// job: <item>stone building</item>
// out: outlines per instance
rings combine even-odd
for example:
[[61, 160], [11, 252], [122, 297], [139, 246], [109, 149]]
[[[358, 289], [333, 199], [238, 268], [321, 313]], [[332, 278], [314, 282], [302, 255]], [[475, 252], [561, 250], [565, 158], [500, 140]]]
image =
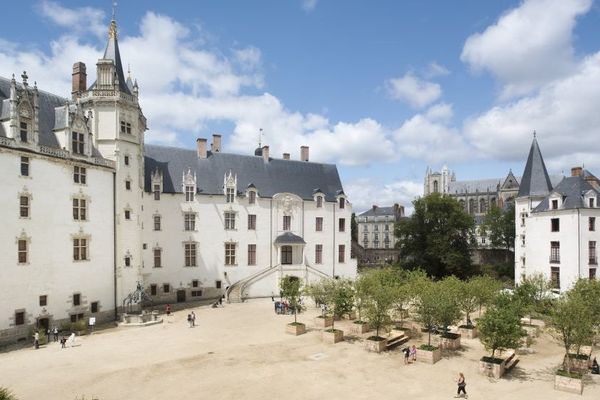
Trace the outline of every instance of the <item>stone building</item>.
[[350, 257], [352, 207], [345, 194], [335, 165], [309, 162], [309, 147], [301, 147], [299, 160], [272, 157], [268, 145], [246, 155], [224, 153], [220, 135], [214, 135], [209, 150], [206, 139], [198, 139], [195, 150], [144, 144], [147, 123], [141, 108], [137, 81], [124, 75], [118, 43], [117, 24], [111, 21], [106, 49], [89, 80], [85, 64], [75, 62], [72, 75], [72, 92], [69, 98], [47, 93], [30, 84], [26, 72], [20, 80], [0, 78], [0, 165], [2, 173], [0, 249], [0, 343], [26, 340], [31, 327], [47, 327], [94, 316], [98, 322], [114, 320], [123, 307], [137, 306], [142, 296], [155, 304], [215, 299], [225, 294], [231, 302], [278, 293], [278, 278], [292, 274], [306, 281], [328, 276], [356, 276], [356, 261]]
[[395, 225], [404, 215], [404, 207], [396, 204], [390, 207], [380, 207], [374, 204], [372, 208], [360, 214], [355, 218], [358, 226], [358, 244], [363, 248], [359, 260], [359, 264], [376, 264], [396, 262], [400, 261], [400, 255], [399, 250], [395, 247], [397, 240], [394, 230]]

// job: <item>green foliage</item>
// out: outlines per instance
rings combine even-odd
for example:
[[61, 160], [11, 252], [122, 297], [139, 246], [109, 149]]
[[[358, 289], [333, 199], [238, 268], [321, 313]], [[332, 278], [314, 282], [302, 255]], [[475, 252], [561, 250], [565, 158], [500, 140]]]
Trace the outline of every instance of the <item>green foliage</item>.
[[541, 273], [525, 277], [515, 289], [514, 296], [520, 302], [524, 312], [529, 314], [531, 323], [532, 314], [536, 312], [538, 313], [542, 313], [546, 312], [547, 306], [551, 299], [551, 282]]
[[353, 283], [355, 304], [357, 311], [358, 321], [362, 321], [362, 313], [369, 299], [369, 291], [368, 280], [366, 279], [364, 274], [359, 274]]
[[388, 313], [396, 300], [397, 290], [397, 274], [390, 268], [384, 269], [377, 269], [366, 272], [362, 278], [364, 281], [365, 289], [368, 294], [367, 300], [365, 303], [365, 313], [371, 326], [376, 329], [376, 336], [379, 336], [380, 329], [390, 324], [392, 319]]
[[470, 254], [470, 247], [474, 240], [474, 222], [473, 217], [466, 213], [458, 201], [451, 197], [439, 195], [435, 193], [413, 201], [414, 211], [411, 217], [402, 220], [397, 224], [395, 233], [399, 240], [397, 245], [400, 249], [405, 259], [405, 265], [410, 269], [422, 268], [431, 276], [440, 278], [449, 275], [454, 275], [462, 278], [472, 275], [472, 268]]
[[326, 296], [324, 285], [324, 280], [317, 282], [311, 283], [305, 286], [303, 292], [314, 300], [316, 306], [322, 304], [326, 304], [325, 298]]
[[287, 301], [294, 312], [294, 323], [297, 323], [297, 313], [301, 306], [300, 303], [300, 299], [302, 291], [302, 282], [298, 277], [294, 276], [287, 275], [282, 277], [280, 281], [281, 296]]
[[328, 278], [321, 281], [323, 289], [323, 296], [324, 304], [326, 304], [333, 315], [335, 321], [335, 317], [339, 317], [352, 311], [354, 303], [354, 289], [351, 281], [347, 279], [338, 279]]
[[436, 322], [437, 299], [438, 297], [437, 291], [434, 283], [428, 277], [423, 277], [413, 282], [413, 283], [418, 290], [418, 295], [415, 299], [415, 308], [417, 320], [428, 330], [428, 345], [431, 345], [431, 331]]
[[351, 240], [355, 242], [358, 242], [358, 225], [356, 219], [356, 214], [353, 212], [351, 216]]
[[473, 278], [469, 282], [471, 291], [476, 300], [477, 304], [479, 308], [479, 313], [481, 316], [481, 308], [490, 304], [493, 302], [501, 288], [501, 283], [497, 280], [488, 276], [478, 276]]
[[0, 400], [17, 400], [17, 398], [8, 388], [2, 387], [0, 385]]
[[460, 282], [458, 290], [459, 290], [458, 300], [457, 300], [460, 310], [465, 313], [467, 324], [469, 327], [468, 321], [470, 321], [470, 316], [477, 308], [479, 304], [477, 293], [478, 288], [477, 283], [473, 278], [469, 280]]
[[493, 206], [490, 208], [485, 216], [480, 228], [481, 233], [487, 237], [492, 245], [496, 247], [503, 247], [509, 251], [514, 246], [515, 234], [515, 210], [514, 205], [510, 205], [506, 211], [501, 210], [498, 206]]
[[437, 306], [434, 310], [434, 318], [435, 322], [443, 327], [445, 332], [447, 332], [449, 326], [455, 324], [461, 317], [461, 310], [459, 304], [462, 283], [455, 276], [451, 276], [445, 278], [441, 281], [435, 283], [434, 286], [437, 293]]
[[489, 351], [491, 350], [491, 358], [494, 358], [495, 352], [499, 350], [503, 350], [518, 347], [523, 337], [526, 336], [526, 331], [522, 328], [520, 323], [521, 315], [521, 305], [511, 296], [502, 294], [497, 297], [495, 303], [490, 305], [483, 316], [478, 320], [478, 328], [480, 335], [480, 339], [485, 348]]

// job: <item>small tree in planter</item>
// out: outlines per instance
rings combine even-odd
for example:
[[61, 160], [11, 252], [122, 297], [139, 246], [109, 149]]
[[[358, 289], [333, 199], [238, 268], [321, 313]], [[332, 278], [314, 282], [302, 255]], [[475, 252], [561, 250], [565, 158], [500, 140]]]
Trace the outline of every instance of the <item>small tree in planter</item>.
[[339, 317], [352, 311], [354, 294], [351, 282], [347, 279], [323, 279], [324, 300], [334, 317], [330, 329], [325, 330], [325, 333], [331, 333], [334, 337], [334, 343], [338, 341], [339, 336], [343, 337], [343, 331], [335, 329], [335, 317]]
[[301, 309], [300, 299], [302, 291], [302, 283], [298, 277], [287, 275], [280, 279], [280, 286], [282, 298], [286, 299], [294, 314], [294, 322], [287, 325], [291, 328], [287, 331], [296, 335], [305, 333], [305, 324], [297, 322], [297, 312]]
[[459, 304], [461, 283], [457, 278], [451, 276], [433, 284], [437, 293], [437, 305], [434, 309], [434, 318], [437, 324], [443, 327], [441, 338], [442, 347], [456, 350], [460, 345], [460, 335], [450, 333], [448, 327], [455, 324], [461, 317], [461, 313]]
[[419, 293], [415, 299], [415, 311], [418, 320], [428, 332], [428, 346], [431, 347], [431, 333], [436, 323], [437, 293], [434, 283], [428, 277], [421, 277], [420, 279], [416, 279], [413, 283], [415, 290]]
[[365, 309], [370, 326], [376, 330], [376, 334], [366, 340], [378, 343], [370, 345], [367, 341], [368, 346], [375, 348], [379, 351], [384, 350], [387, 340], [380, 336], [380, 330], [392, 323], [389, 313], [396, 299], [397, 291], [394, 289], [397, 288], [395, 274], [390, 268], [385, 269], [371, 270], [364, 276], [368, 298]]
[[521, 301], [524, 312], [529, 314], [529, 325], [532, 325], [532, 317], [535, 312], [543, 313], [546, 304], [550, 301], [551, 289], [551, 283], [542, 273], [525, 277], [516, 288], [514, 294], [517, 299]]
[[487, 276], [477, 276], [479, 277], [472, 278], [469, 282], [479, 310], [478, 316], [481, 317], [483, 307], [491, 304], [494, 300], [501, 288], [501, 283], [497, 280], [491, 277]]
[[357, 320], [353, 322], [359, 327], [357, 329], [358, 333], [364, 333], [368, 329], [366, 321], [363, 320], [363, 312], [368, 301], [368, 282], [365, 278], [365, 276], [361, 274], [356, 279], [353, 283], [354, 295], [355, 306], [357, 311]]

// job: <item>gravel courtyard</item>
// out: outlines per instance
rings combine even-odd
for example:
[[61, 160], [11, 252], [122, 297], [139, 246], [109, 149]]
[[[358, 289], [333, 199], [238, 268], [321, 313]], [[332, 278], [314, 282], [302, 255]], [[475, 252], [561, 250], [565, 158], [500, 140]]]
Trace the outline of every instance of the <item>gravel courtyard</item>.
[[[197, 327], [189, 328], [185, 319], [189, 310], [179, 311], [162, 324], [141, 328], [113, 328], [77, 339], [79, 346], [65, 349], [55, 342], [36, 351], [30, 348], [0, 352], [0, 386], [10, 387], [19, 399], [69, 400], [85, 395], [87, 399], [97, 396], [100, 400], [133, 399], [239, 399], [248, 400], [270, 398], [301, 399], [429, 399], [452, 398], [456, 389], [455, 378], [461, 370], [466, 376], [469, 399], [573, 399], [579, 396], [554, 391], [552, 370], [562, 360], [562, 350], [548, 335], [544, 335], [533, 344], [535, 354], [520, 356], [520, 362], [510, 374], [498, 381], [478, 375], [478, 359], [485, 353], [478, 339], [463, 341], [463, 351], [445, 355], [435, 366], [420, 363], [404, 365], [400, 349], [383, 354], [368, 353], [361, 338], [347, 337], [347, 341], [333, 345], [323, 344], [311, 321], [319, 312], [312, 308], [298, 317], [299, 321], [306, 322], [309, 330], [305, 335], [295, 337], [285, 334], [285, 324], [293, 320], [291, 316], [275, 315], [271, 300], [257, 300], [216, 309], [205, 307], [195, 308]], [[600, 385], [588, 378], [582, 398], [600, 398]], [[350, 332], [350, 321], [339, 321], [335, 326]], [[422, 340], [411, 340], [409, 344], [418, 343]]]

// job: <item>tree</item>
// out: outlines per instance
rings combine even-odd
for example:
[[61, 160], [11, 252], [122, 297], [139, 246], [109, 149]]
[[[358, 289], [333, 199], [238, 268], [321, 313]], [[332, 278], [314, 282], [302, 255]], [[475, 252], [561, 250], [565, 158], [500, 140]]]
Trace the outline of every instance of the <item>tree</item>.
[[480, 335], [480, 339], [485, 348], [491, 352], [491, 358], [494, 358], [496, 351], [501, 351], [511, 348], [517, 348], [520, 344], [522, 337], [526, 336], [526, 332], [521, 326], [520, 321], [521, 317], [520, 312], [519, 305], [510, 295], [501, 294], [497, 298], [494, 303], [487, 309], [485, 314], [478, 320], [478, 328]]
[[358, 242], [358, 225], [356, 220], [356, 216], [354, 212], [353, 212], [351, 216], [351, 240], [355, 242]]
[[2, 387], [0, 385], [0, 400], [17, 400], [17, 398], [8, 388]]
[[503, 210], [496, 206], [492, 206], [488, 211], [480, 227], [481, 233], [487, 237], [492, 245], [496, 247], [502, 247], [509, 251], [513, 248], [515, 237], [515, 211], [514, 204], [510, 204], [506, 210]]
[[428, 346], [431, 346], [431, 332], [436, 322], [437, 295], [438, 297], [437, 289], [432, 281], [426, 277], [421, 277], [420, 279], [416, 279], [413, 284], [418, 292], [418, 294], [415, 300], [415, 309], [418, 320], [428, 332]]
[[470, 280], [461, 282], [459, 288], [458, 304], [461, 311], [465, 313], [466, 323], [467, 327], [473, 327], [470, 323], [470, 315], [477, 309], [478, 305], [478, 300], [476, 292], [477, 288], [477, 281], [470, 279]]
[[326, 297], [323, 281], [315, 282], [306, 285], [304, 289], [304, 293], [312, 298], [313, 298], [316, 307], [322, 304], [326, 304], [325, 299], [325, 295]]
[[365, 285], [368, 295], [368, 299], [365, 305], [365, 310], [370, 326], [375, 328], [377, 338], [379, 334], [380, 329], [391, 323], [389, 312], [395, 301], [396, 292], [395, 289], [395, 273], [389, 268], [382, 269], [370, 270], [364, 274]]
[[596, 280], [579, 279], [573, 287], [573, 291], [577, 293], [581, 296], [581, 299], [587, 303], [592, 320], [594, 335], [592, 339], [592, 346], [590, 346], [590, 352], [589, 356], [591, 357], [591, 353], [593, 348], [596, 343], [600, 333], [600, 281]]
[[354, 297], [358, 320], [360, 323], [362, 320], [362, 311], [365, 307], [369, 299], [369, 293], [368, 280], [366, 279], [364, 274], [359, 274], [353, 283], [354, 291]]
[[[335, 318], [351, 312], [354, 304], [354, 290], [351, 281], [347, 279], [339, 279], [329, 278], [323, 280], [324, 300], [333, 315], [335, 322]], [[332, 324], [332, 331], [334, 328], [334, 321]]]
[[300, 302], [300, 298], [302, 291], [302, 283], [298, 277], [288, 275], [281, 278], [280, 283], [281, 294], [282, 298], [286, 299], [289, 305], [292, 309], [294, 313], [294, 324], [297, 324], [297, 311], [301, 308]]
[[529, 314], [529, 322], [531, 325], [532, 315], [535, 312], [544, 312], [547, 305], [551, 298], [551, 282], [542, 274], [540, 273], [525, 277], [515, 289], [514, 295], [517, 300], [520, 301], [524, 312]]
[[404, 264], [410, 269], [423, 268], [428, 275], [439, 278], [449, 275], [454, 275], [460, 277], [468, 277], [472, 272], [470, 253], [471, 244], [474, 243], [474, 218], [466, 213], [458, 201], [451, 197], [434, 193], [413, 201], [414, 211], [410, 218], [403, 219], [397, 223], [395, 234], [399, 239], [397, 245], [405, 259]]
[[496, 297], [501, 287], [501, 283], [499, 281], [488, 276], [478, 276], [470, 279], [471, 289], [476, 300], [479, 310], [479, 316], [481, 316], [482, 307], [488, 305], [492, 303]]

